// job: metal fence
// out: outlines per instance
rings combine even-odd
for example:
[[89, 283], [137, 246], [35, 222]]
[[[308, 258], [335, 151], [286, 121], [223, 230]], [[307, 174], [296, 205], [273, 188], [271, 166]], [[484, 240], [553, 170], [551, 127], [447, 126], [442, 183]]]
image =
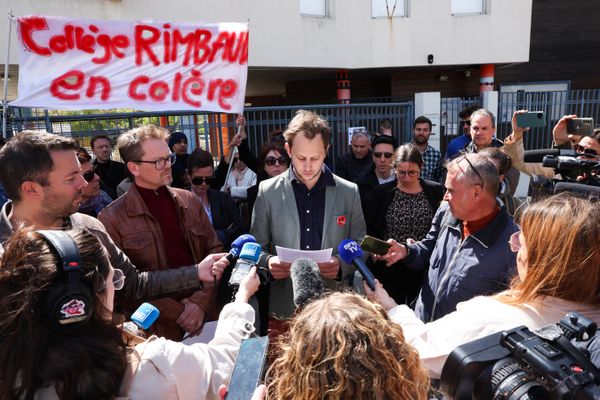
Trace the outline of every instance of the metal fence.
[[524, 135], [524, 144], [526, 149], [549, 148], [552, 144], [552, 131], [555, 124], [565, 115], [575, 114], [579, 117], [592, 117], [597, 127], [600, 123], [600, 89], [587, 89], [583, 90], [530, 92], [519, 91], [517, 92], [499, 93], [499, 109], [497, 125], [497, 136], [503, 138], [511, 133], [511, 118], [515, 110], [526, 109], [530, 111], [544, 111], [546, 120], [546, 126], [532, 129]]
[[[190, 139], [190, 148], [202, 147], [211, 151], [216, 158], [220, 157], [227, 148], [229, 138], [235, 133], [235, 116], [208, 112], [167, 112], [153, 113], [137, 112], [101, 113], [86, 111], [66, 113], [51, 112], [41, 109], [9, 108], [8, 131], [19, 131], [25, 129], [39, 129], [77, 138], [83, 146], [89, 146], [89, 139], [96, 134], [103, 133], [115, 137], [120, 133], [138, 125], [150, 123], [165, 126], [171, 130], [184, 132]], [[348, 128], [362, 126], [375, 133], [382, 119], [391, 120], [398, 143], [406, 143], [412, 139], [412, 123], [414, 119], [414, 107], [412, 102], [392, 102], [393, 98], [379, 99], [353, 99], [361, 103], [282, 106], [278, 107], [250, 107], [243, 110], [247, 120], [247, 128], [250, 146], [256, 154], [274, 130], [283, 130], [299, 108], [312, 110], [326, 117], [332, 129], [331, 158], [334, 163], [338, 155], [348, 152]], [[575, 114], [581, 117], [593, 117], [597, 126], [600, 122], [600, 89], [584, 90], [499, 93], [499, 105], [497, 115], [497, 135], [501, 140], [511, 132], [511, 118], [514, 110], [545, 111], [546, 127], [533, 129], [525, 135], [525, 148], [529, 149], [550, 147], [552, 142], [552, 128], [563, 115]], [[447, 143], [461, 133], [458, 112], [468, 105], [482, 104], [479, 97], [458, 98], [442, 98], [440, 104], [440, 125], [441, 150], [445, 151]]]
[[[89, 141], [94, 135], [102, 133], [115, 138], [121, 133], [136, 126], [149, 123], [164, 126], [173, 131], [181, 131], [193, 139], [189, 147], [200, 147], [210, 150], [216, 158], [220, 157], [227, 148], [228, 140], [235, 132], [235, 115], [230, 115], [205, 112], [171, 112], [149, 113], [141, 112], [95, 113], [86, 111], [69, 113], [55, 113], [40, 109], [8, 108], [12, 111], [9, 120], [9, 129], [16, 132], [26, 129], [47, 131], [76, 138], [82, 146], [89, 147]], [[243, 110], [246, 118], [249, 145], [257, 154], [263, 143], [269, 139], [272, 131], [285, 129], [297, 110], [304, 109], [314, 111], [327, 119], [332, 130], [332, 136], [330, 156], [333, 164], [338, 155], [348, 152], [348, 128], [362, 126], [375, 133], [382, 119], [390, 119], [393, 125], [393, 130], [401, 144], [409, 139], [414, 112], [413, 105], [410, 101], [402, 103], [375, 103], [320, 105], [303, 105], [279, 107], [250, 107]]]

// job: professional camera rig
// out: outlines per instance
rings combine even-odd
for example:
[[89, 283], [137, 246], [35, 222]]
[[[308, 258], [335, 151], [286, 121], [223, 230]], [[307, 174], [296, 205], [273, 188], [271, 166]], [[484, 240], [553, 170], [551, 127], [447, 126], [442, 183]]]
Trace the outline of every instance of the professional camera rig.
[[443, 368], [441, 378], [441, 390], [455, 400], [478, 399], [508, 399], [512, 400], [539, 399], [549, 400], [558, 399], [600, 399], [600, 370], [592, 364], [584, 350], [580, 350], [571, 343], [573, 339], [579, 342], [587, 341], [596, 333], [597, 325], [576, 312], [569, 312], [558, 324], [545, 326], [532, 332], [524, 326], [493, 334], [458, 347], [450, 354]]

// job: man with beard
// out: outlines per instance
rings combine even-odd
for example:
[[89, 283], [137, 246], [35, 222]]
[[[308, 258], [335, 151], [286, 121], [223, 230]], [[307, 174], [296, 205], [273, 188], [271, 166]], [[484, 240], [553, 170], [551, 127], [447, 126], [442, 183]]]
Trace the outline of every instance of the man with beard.
[[98, 238], [107, 251], [111, 264], [114, 268], [121, 269], [126, 277], [122, 295], [129, 299], [140, 299], [186, 289], [201, 289], [204, 281], [208, 287], [214, 283], [214, 276], [220, 277], [227, 262], [221, 259], [224, 254], [212, 254], [196, 265], [191, 265], [174, 270], [140, 272], [110, 238], [102, 224], [94, 218], [77, 212], [87, 183], [81, 174], [80, 166], [75, 153], [75, 145], [71, 139], [43, 132], [24, 131], [15, 135], [0, 151], [0, 178], [10, 199], [2, 208], [0, 215], [0, 254], [4, 243], [20, 226], [34, 226], [38, 229], [69, 229], [76, 227], [87, 230]]
[[424, 116], [420, 116], [415, 119], [413, 127], [414, 137], [412, 144], [418, 149], [421, 154], [423, 161], [423, 166], [421, 172], [421, 178], [427, 180], [438, 182], [440, 181], [442, 174], [441, 153], [428, 144], [428, 142], [432, 129], [432, 122]]
[[[102, 210], [98, 217], [113, 240], [138, 267], [146, 271], [175, 268], [199, 262], [210, 253], [221, 251], [222, 247], [199, 198], [190, 191], [169, 187], [172, 181], [171, 166], [175, 160], [175, 154], [170, 151], [166, 141], [169, 136], [167, 129], [153, 125], [144, 125], [128, 131], [119, 136], [117, 143], [119, 152], [133, 178], [134, 182], [129, 191]], [[202, 291], [188, 290], [153, 299], [152, 303], [160, 310], [160, 318], [151, 328], [152, 332], [172, 340], [182, 340], [185, 331], [189, 334], [197, 333], [210, 313], [214, 319], [218, 314], [216, 303], [216, 290], [207, 289]], [[129, 315], [139, 306], [139, 302], [119, 302], [125, 314]]]

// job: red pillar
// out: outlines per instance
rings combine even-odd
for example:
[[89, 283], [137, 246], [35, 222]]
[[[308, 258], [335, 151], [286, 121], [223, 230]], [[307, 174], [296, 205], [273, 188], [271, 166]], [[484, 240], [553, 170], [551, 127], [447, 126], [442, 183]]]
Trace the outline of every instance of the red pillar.
[[349, 75], [349, 71], [344, 69], [336, 71], [337, 85], [337, 97], [338, 103], [343, 104], [349, 104], [351, 96], [350, 84]]
[[490, 91], [494, 91], [494, 75], [495, 71], [494, 68], [494, 64], [485, 64], [480, 66], [480, 92]]

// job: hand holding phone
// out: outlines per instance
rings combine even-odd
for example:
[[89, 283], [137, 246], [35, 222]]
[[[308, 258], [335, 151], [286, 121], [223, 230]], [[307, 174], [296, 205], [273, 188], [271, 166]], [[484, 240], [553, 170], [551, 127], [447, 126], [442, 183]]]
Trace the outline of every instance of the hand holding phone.
[[372, 253], [372, 254], [383, 255], [387, 254], [388, 251], [391, 246], [390, 244], [380, 239], [367, 235], [363, 239], [360, 245], [363, 250]]
[[516, 114], [516, 118], [517, 126], [521, 128], [546, 127], [545, 113], [542, 111], [529, 111], [527, 112], [520, 112]]
[[567, 133], [580, 136], [593, 136], [594, 128], [594, 123], [593, 118], [571, 118], [566, 121]]

